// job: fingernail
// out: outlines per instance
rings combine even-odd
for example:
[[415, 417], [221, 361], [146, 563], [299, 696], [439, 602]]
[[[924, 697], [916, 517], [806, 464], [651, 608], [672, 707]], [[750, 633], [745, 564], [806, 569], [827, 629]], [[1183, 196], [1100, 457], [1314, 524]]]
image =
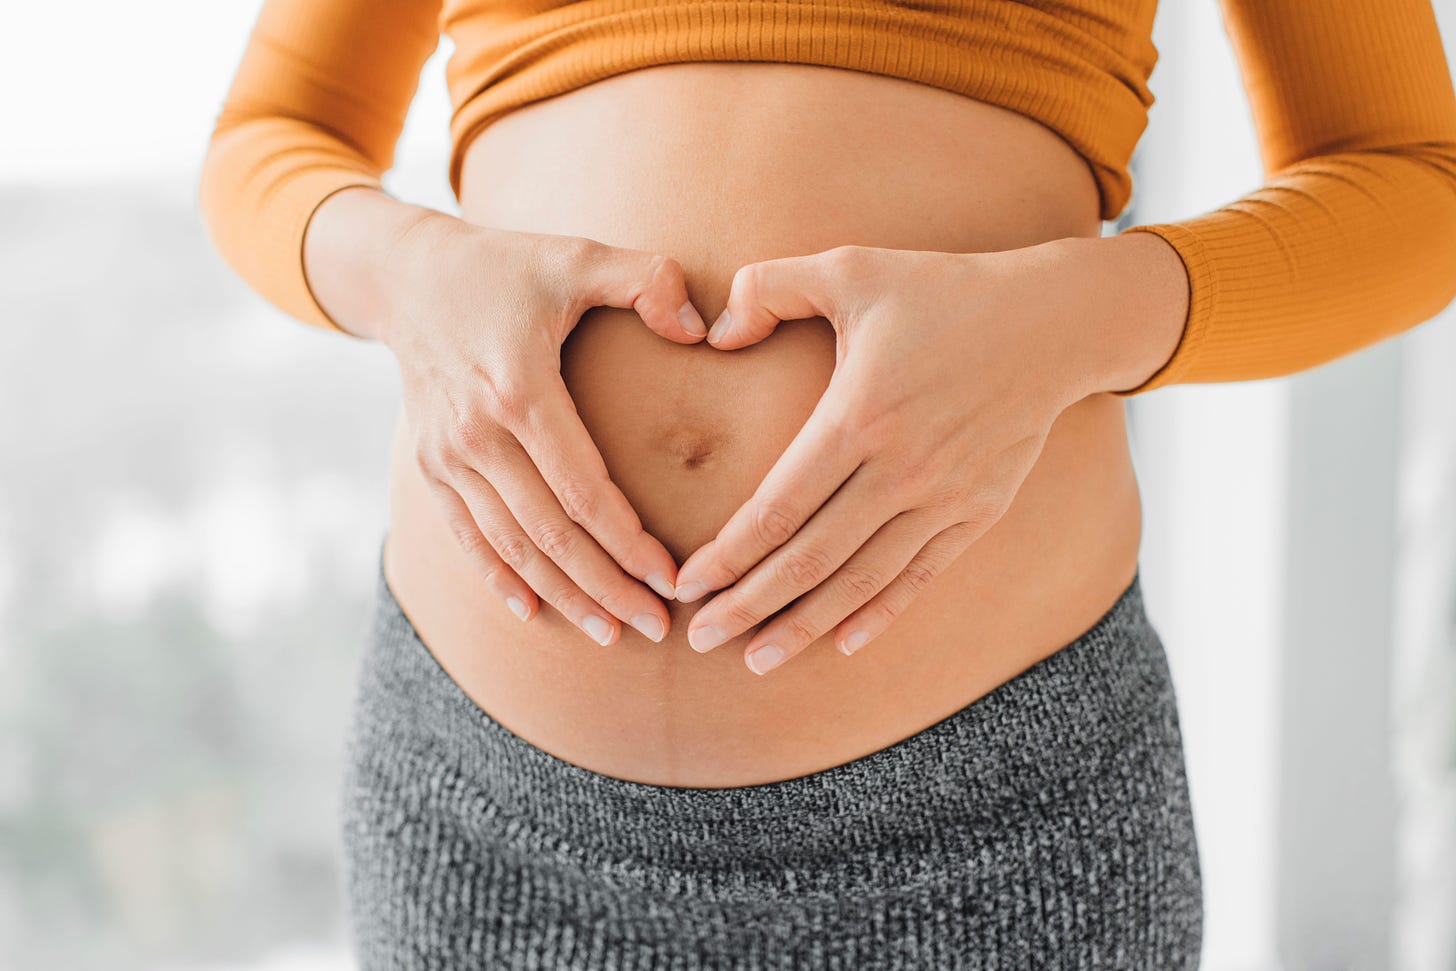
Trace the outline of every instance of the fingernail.
[[687, 584], [677, 587], [675, 591], [675, 598], [684, 603], [690, 603], [704, 596], [708, 591], [706, 585], [696, 580]]
[[725, 308], [708, 331], [707, 334], [707, 340], [712, 343], [722, 339], [731, 324], [731, 316], [726, 308]]
[[847, 637], [843, 643], [843, 653], [847, 656], [852, 654], [867, 643], [870, 638], [869, 632], [862, 630], [854, 632]]
[[634, 616], [631, 621], [632, 626], [644, 635], [655, 642], [661, 642], [665, 634], [665, 628], [661, 620], [655, 615], [647, 613]]
[[784, 651], [776, 645], [768, 644], [759, 647], [748, 655], [747, 662], [750, 668], [757, 674], [762, 675], [782, 662], [786, 656]]
[[652, 573], [645, 580], [653, 590], [665, 599], [671, 600], [675, 598], [675, 588], [673, 584], [667, 581], [663, 575], [658, 573]]
[[693, 649], [700, 653], [706, 652], [720, 645], [727, 639], [721, 630], [713, 626], [707, 626], [698, 628], [689, 631], [689, 642]]
[[525, 621], [529, 619], [529, 609], [524, 601], [515, 595], [507, 598], [506, 602], [509, 609], [521, 620]]
[[678, 310], [678, 316], [684, 330], [692, 336], [701, 337], [706, 334], [707, 329], [702, 319], [691, 302], [687, 302]]
[[609, 622], [598, 616], [592, 615], [583, 620], [581, 626], [587, 634], [602, 645], [607, 646], [611, 638], [612, 632]]

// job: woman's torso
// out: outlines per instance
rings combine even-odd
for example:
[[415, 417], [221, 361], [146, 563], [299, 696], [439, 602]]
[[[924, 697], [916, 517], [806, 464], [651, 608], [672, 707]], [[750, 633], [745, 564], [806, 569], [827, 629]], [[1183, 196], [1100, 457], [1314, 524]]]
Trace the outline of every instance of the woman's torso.
[[[486, 590], [447, 525], [416, 463], [401, 419], [391, 461], [386, 577], [420, 635], [463, 690], [494, 718], [539, 748], [596, 772], [650, 784], [711, 787], [765, 783], [813, 772], [885, 748], [960, 709], [1083, 633], [1113, 604], [1134, 575], [1140, 538], [1140, 507], [1119, 398], [1095, 394], [1062, 413], [1008, 514], [922, 593], [894, 625], [849, 659], [826, 637], [763, 677], [742, 662], [749, 633], [701, 656], [686, 644], [687, 621], [705, 602], [669, 605], [673, 627], [658, 645], [624, 625], [618, 643], [603, 650], [547, 605], [526, 625]], [[515, 111], [477, 135], [464, 159], [461, 200], [464, 219], [500, 228], [574, 235], [671, 256], [684, 264], [690, 295], [708, 321], [723, 308], [734, 270], [751, 261], [820, 251], [842, 244], [963, 252], [999, 250], [1099, 231], [1096, 187], [1085, 163], [1052, 131], [1014, 112], [913, 82], [830, 68], [786, 64], [695, 63], [636, 70]], [[834, 333], [823, 318], [788, 323], [762, 344], [734, 352], [674, 344], [649, 332], [631, 310], [589, 310], [562, 349], [563, 377], [616, 482], [678, 562], [711, 538], [754, 489], [805, 420], [834, 370]]]

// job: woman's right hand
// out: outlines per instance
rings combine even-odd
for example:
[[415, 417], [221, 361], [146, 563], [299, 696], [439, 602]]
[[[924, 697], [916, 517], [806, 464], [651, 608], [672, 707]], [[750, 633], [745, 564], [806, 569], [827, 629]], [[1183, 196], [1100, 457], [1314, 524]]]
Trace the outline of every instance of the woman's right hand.
[[620, 618], [656, 642], [664, 637], [670, 620], [662, 598], [673, 599], [677, 566], [664, 545], [646, 532], [631, 505], [610, 479], [602, 457], [582, 423], [561, 376], [561, 346], [586, 310], [597, 305], [635, 309], [650, 329], [670, 340], [688, 345], [702, 340], [707, 329], [687, 296], [682, 267], [673, 259], [577, 237], [496, 230], [438, 213], [415, 222], [388, 251], [377, 335], [394, 353], [402, 373], [404, 406], [419, 463], [458, 541], [491, 589], [524, 621], [532, 618], [543, 598], [602, 646], [617, 640]]

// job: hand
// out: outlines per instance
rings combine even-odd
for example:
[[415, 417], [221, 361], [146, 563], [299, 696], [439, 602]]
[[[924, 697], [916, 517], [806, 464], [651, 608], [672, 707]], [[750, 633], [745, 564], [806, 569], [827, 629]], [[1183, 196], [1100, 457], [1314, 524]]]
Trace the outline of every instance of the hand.
[[754, 635], [744, 652], [749, 669], [762, 674], [833, 629], [839, 650], [848, 655], [885, 630], [930, 581], [1000, 520], [1035, 462], [1056, 416], [1092, 390], [1089, 379], [1074, 361], [1072, 333], [1087, 316], [1088, 285], [1056, 247], [1047, 245], [993, 253], [957, 254], [845, 246], [810, 256], [770, 260], [745, 266], [735, 274], [725, 312], [709, 331], [709, 343], [729, 351], [768, 337], [779, 321], [823, 315], [837, 331], [837, 361], [830, 383], [805, 424], [755, 492], [711, 541], [690, 556], [679, 571], [677, 596], [686, 603], [731, 584], [701, 608], [690, 623], [689, 642], [699, 651], [710, 650], [793, 602]]
[[682, 266], [672, 259], [575, 237], [491, 230], [440, 214], [420, 221], [390, 251], [379, 339], [391, 348], [401, 368], [405, 409], [419, 462], [458, 541], [493, 592], [524, 620], [531, 619], [542, 597], [601, 645], [614, 643], [622, 619], [656, 642], [663, 639], [670, 621], [664, 603], [641, 582], [670, 599], [677, 567], [664, 545], [644, 531], [638, 516], [610, 478], [560, 376], [560, 346], [590, 306], [635, 308], [649, 328], [669, 340], [688, 345], [702, 340], [706, 328], [687, 297]]

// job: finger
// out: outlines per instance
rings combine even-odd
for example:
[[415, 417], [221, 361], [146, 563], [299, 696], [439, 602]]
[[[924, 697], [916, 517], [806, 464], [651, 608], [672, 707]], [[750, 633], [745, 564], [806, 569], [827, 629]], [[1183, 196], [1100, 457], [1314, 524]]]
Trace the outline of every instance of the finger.
[[454, 484], [478, 525], [504, 563], [531, 586], [541, 599], [555, 607], [563, 616], [584, 631], [593, 641], [606, 646], [614, 642], [620, 630], [608, 611], [598, 604], [540, 551], [517, 522], [500, 496], [487, 480], [472, 470], [466, 470]]
[[833, 380], [830, 387], [816, 404], [808, 419], [749, 499], [730, 518], [714, 539], [691, 554], [677, 572], [676, 599], [691, 603], [710, 591], [731, 585], [774, 550], [788, 542], [818, 508], [841, 487], [863, 460], [863, 451], [848, 423]]
[[648, 328], [662, 336], [680, 343], [698, 343], [705, 337], [707, 327], [687, 294], [684, 269], [677, 260], [650, 252], [602, 245], [578, 269], [577, 282], [593, 306], [607, 306], [636, 310]]
[[806, 256], [782, 258], [751, 263], [739, 268], [734, 275], [726, 308], [709, 330], [707, 340], [716, 348], [726, 350], [737, 349], [760, 341], [770, 335], [780, 321], [822, 316], [832, 320], [836, 314], [832, 296], [833, 268], [839, 256], [835, 250]]
[[745, 648], [745, 663], [754, 673], [762, 674], [795, 656], [834, 628], [835, 624], [869, 601], [895, 579], [936, 534], [927, 514], [918, 511], [900, 514], [885, 524], [846, 562], [829, 578], [761, 629]]
[[583, 528], [570, 519], [520, 444], [502, 449], [487, 478], [523, 531], [536, 548], [597, 603], [617, 618], [622, 619], [655, 641], [661, 641], [670, 623], [664, 604], [648, 589], [624, 572]]
[[665, 599], [674, 598], [677, 567], [669, 551], [656, 538], [647, 533], [633, 507], [612, 480], [597, 447], [584, 426], [567, 389], [559, 376], [553, 376], [551, 383], [532, 396], [532, 405], [523, 422], [507, 430], [512, 431], [571, 520], [581, 525], [596, 543], [629, 574], [644, 581]]
[[472, 564], [485, 581], [488, 588], [505, 603], [508, 608], [523, 621], [529, 620], [534, 614], [538, 605], [537, 595], [522, 578], [504, 562], [481, 530], [469, 508], [452, 486], [430, 475], [429, 482], [440, 501], [442, 510], [453, 533]]
[[757, 624], [797, 598], [816, 589], [862, 548], [887, 519], [894, 518], [874, 509], [885, 504], [886, 486], [882, 479], [868, 472], [862, 464], [835, 494], [819, 508], [789, 542], [772, 553], [733, 586], [708, 602], [694, 615], [688, 634], [690, 646], [701, 653], [712, 649]]
[[843, 654], [851, 655], [885, 630], [931, 582], [963, 553], [985, 530], [977, 530], [971, 523], [959, 523], [936, 534], [884, 589], [839, 624], [835, 641]]

